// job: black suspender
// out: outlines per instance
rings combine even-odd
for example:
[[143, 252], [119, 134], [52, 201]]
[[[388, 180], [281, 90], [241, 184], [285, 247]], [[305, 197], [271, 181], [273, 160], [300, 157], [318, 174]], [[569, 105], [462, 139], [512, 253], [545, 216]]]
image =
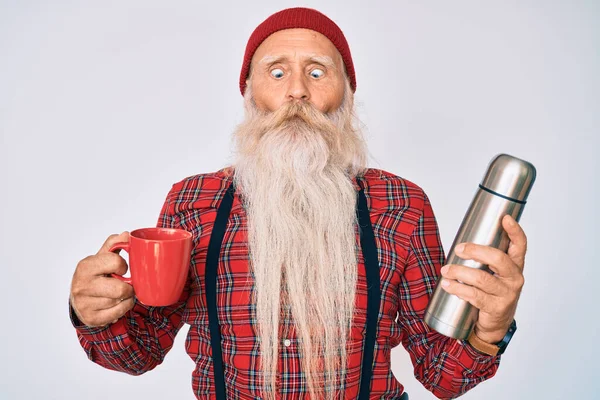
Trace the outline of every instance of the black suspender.
[[366, 274], [367, 291], [366, 333], [363, 348], [363, 357], [361, 369], [361, 374], [359, 400], [368, 400], [370, 392], [370, 386], [372, 374], [373, 360], [378, 318], [381, 296], [379, 268], [379, 264], [375, 239], [367, 205], [367, 200], [362, 185], [359, 180], [360, 189], [358, 200], [358, 219], [361, 244]]
[[221, 247], [232, 205], [235, 191], [234, 184], [230, 185], [219, 207], [210, 239], [207, 254], [205, 273], [205, 286], [210, 330], [213, 366], [216, 394], [217, 400], [226, 400], [224, 374], [221, 344], [221, 338], [217, 310], [217, 300], [216, 287], [218, 263]]
[[[370, 393], [370, 385], [372, 374], [373, 360], [379, 310], [381, 297], [379, 267], [376, 244], [367, 206], [367, 201], [362, 184], [358, 195], [358, 207], [357, 211], [362, 251], [366, 269], [367, 293], [366, 334], [364, 343], [360, 385], [359, 400], [367, 400]], [[217, 300], [216, 287], [218, 263], [221, 247], [235, 192], [233, 182], [228, 189], [218, 209], [208, 248], [205, 273], [206, 294], [213, 361], [214, 378], [217, 400], [226, 400], [225, 385], [220, 333], [217, 309]]]

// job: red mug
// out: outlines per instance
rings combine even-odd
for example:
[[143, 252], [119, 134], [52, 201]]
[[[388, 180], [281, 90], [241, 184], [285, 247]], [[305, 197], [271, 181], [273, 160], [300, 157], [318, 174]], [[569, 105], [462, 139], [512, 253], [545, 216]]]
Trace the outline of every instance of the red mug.
[[111, 247], [110, 251], [121, 249], [129, 252], [129, 268], [132, 278], [128, 278], [115, 274], [110, 274], [115, 278], [119, 279], [133, 286], [137, 299], [142, 303], [149, 306], [166, 306], [177, 302], [182, 294], [188, 274], [192, 245], [192, 234], [182, 229], [162, 228], [144, 228], [131, 231], [129, 242], [123, 242], [117, 243]]

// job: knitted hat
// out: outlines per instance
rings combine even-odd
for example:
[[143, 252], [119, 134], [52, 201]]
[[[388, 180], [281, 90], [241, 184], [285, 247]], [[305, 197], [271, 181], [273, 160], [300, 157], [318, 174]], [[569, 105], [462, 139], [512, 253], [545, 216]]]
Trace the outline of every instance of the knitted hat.
[[323, 14], [316, 10], [307, 8], [290, 8], [278, 12], [270, 16], [257, 27], [252, 34], [247, 44], [240, 77], [240, 89], [243, 96], [246, 86], [246, 82], [250, 69], [251, 60], [256, 50], [265, 39], [275, 32], [286, 29], [301, 28], [309, 29], [320, 33], [327, 37], [337, 49], [341, 55], [344, 62], [353, 92], [356, 90], [356, 86], [355, 73], [349, 46], [342, 31], [333, 21]]

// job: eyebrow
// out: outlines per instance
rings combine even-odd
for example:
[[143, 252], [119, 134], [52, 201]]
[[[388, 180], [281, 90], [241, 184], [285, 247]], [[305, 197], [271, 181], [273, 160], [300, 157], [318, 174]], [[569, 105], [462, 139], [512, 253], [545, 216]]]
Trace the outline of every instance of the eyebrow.
[[[330, 69], [337, 69], [335, 64], [333, 60], [330, 56], [312, 55], [307, 58], [307, 60], [312, 63], [317, 63], [322, 65]], [[257, 64], [263, 65], [267, 65], [269, 66], [281, 62], [289, 62], [289, 58], [287, 56], [275, 55], [267, 55], [262, 58]]]

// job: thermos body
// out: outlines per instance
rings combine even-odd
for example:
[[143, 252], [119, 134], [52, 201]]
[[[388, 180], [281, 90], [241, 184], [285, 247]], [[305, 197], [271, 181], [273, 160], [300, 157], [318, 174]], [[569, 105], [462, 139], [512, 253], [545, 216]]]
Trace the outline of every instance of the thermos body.
[[[465, 242], [470, 242], [490, 246], [506, 252], [509, 244], [509, 239], [501, 224], [504, 215], [509, 214], [519, 222], [527, 197], [536, 178], [536, 168], [530, 163], [506, 154], [501, 154], [494, 157], [488, 166], [486, 173], [464, 217], [447, 256], [446, 264], [458, 264], [491, 272], [487, 266], [472, 260], [464, 260], [454, 254], [455, 245]], [[446, 292], [441, 286], [441, 281], [446, 278], [441, 277], [431, 299], [425, 314], [425, 322], [432, 328], [446, 336], [458, 339], [467, 339], [478, 318], [478, 310], [466, 301]]]

